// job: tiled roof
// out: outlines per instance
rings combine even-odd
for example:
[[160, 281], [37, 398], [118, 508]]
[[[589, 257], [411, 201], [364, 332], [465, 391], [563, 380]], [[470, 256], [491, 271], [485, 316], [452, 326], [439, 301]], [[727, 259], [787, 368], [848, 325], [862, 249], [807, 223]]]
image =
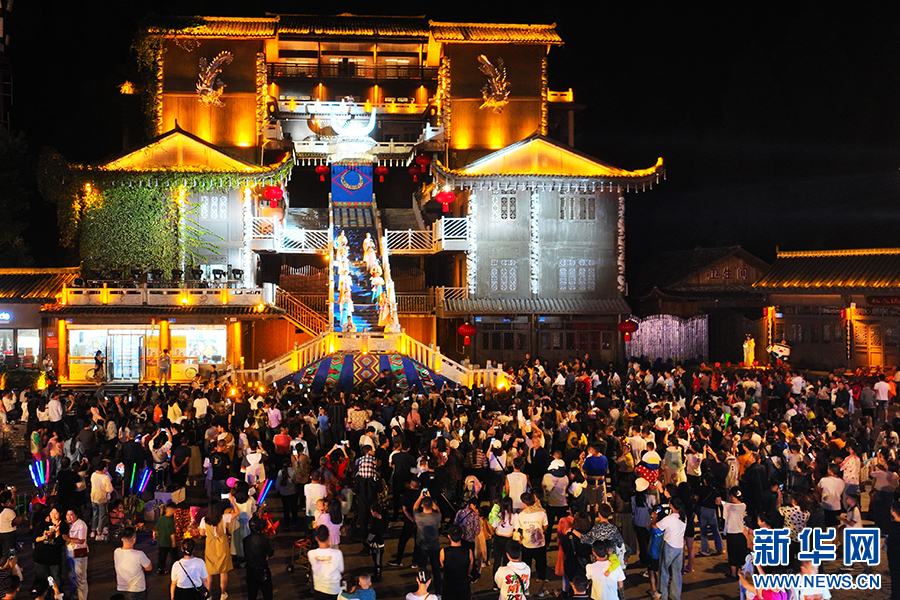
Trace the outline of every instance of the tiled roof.
[[5, 300], [33, 302], [44, 302], [55, 299], [56, 295], [61, 292], [63, 287], [79, 276], [80, 270], [77, 266], [70, 268], [34, 269], [22, 268], [0, 269], [0, 299]]
[[555, 30], [556, 24], [508, 24], [486, 23], [458, 23], [429, 21], [432, 34], [437, 42], [467, 42], [471, 43], [490, 42], [524, 43], [541, 44], [563, 44], [562, 40]]
[[46, 308], [41, 312], [52, 316], [65, 317], [84, 316], [88, 317], [109, 316], [135, 316], [162, 317], [197, 316], [253, 317], [283, 316], [284, 310], [267, 304], [260, 310], [255, 306], [188, 306], [184, 307], [176, 306], [102, 306], [54, 305]]
[[395, 17], [355, 15], [346, 13], [341, 15], [331, 16], [301, 15], [284, 15], [280, 17], [278, 31], [280, 35], [329, 36], [403, 37], [427, 38], [429, 34], [428, 23], [424, 16], [412, 17]]
[[665, 170], [663, 161], [660, 157], [653, 167], [631, 171], [611, 166], [570, 147], [540, 134], [533, 134], [527, 138], [483, 157], [467, 165], [457, 169], [448, 169], [438, 161], [436, 165], [438, 170], [453, 177], [469, 179], [488, 179], [518, 177], [583, 178], [614, 180], [621, 179], [641, 181], [657, 181]]
[[764, 270], [769, 266], [759, 259], [743, 250], [740, 246], [697, 248], [692, 250], [670, 251], [659, 253], [639, 268], [636, 275], [628, 281], [632, 296], [640, 297], [650, 292], [654, 287], [662, 290], [666, 290], [700, 270], [731, 256], [737, 255], [744, 260], [757, 262], [760, 269]]
[[174, 19], [168, 27], [160, 24], [149, 27], [150, 33], [174, 34], [201, 37], [248, 37], [259, 38], [274, 37], [279, 18], [277, 16], [262, 18], [225, 17], [183, 17]]
[[626, 314], [632, 311], [624, 300], [617, 298], [588, 299], [548, 298], [532, 299], [448, 299], [444, 300], [444, 313], [474, 314], [579, 314]]
[[773, 266], [754, 284], [755, 288], [770, 289], [774, 288], [791, 289], [824, 290], [838, 288], [892, 289], [900, 287], [900, 248], [844, 250], [797, 252], [780, 252]]

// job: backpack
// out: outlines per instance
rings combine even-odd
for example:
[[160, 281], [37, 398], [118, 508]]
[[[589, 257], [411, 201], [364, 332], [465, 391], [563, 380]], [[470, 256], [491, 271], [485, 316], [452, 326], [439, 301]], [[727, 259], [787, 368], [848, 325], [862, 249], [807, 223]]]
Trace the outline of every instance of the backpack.
[[662, 530], [651, 528], [649, 531], [651, 537], [648, 552], [649, 556], [654, 559], [660, 559], [662, 552], [662, 548], [664, 533]]

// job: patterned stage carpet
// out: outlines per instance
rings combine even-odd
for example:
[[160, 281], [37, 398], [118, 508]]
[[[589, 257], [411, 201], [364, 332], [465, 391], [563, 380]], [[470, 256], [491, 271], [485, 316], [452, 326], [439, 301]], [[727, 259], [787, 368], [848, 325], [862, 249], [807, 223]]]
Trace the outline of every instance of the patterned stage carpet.
[[425, 392], [435, 389], [440, 390], [446, 381], [455, 388], [455, 384], [421, 364], [399, 354], [345, 354], [339, 353], [321, 360], [308, 366], [279, 382], [281, 386], [289, 380], [311, 387], [314, 391], [331, 390], [362, 390], [375, 386], [381, 370], [391, 371], [402, 388], [408, 386]]

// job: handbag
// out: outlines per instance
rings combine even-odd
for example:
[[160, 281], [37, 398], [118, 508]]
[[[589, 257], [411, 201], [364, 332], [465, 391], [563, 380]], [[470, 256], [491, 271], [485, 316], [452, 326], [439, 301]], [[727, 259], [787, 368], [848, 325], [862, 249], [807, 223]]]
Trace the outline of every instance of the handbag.
[[181, 562], [182, 561], [178, 561], [179, 565], [189, 580], [195, 593], [196, 600], [209, 600], [210, 596], [209, 590], [203, 585], [198, 586], [194, 584], [193, 580]]

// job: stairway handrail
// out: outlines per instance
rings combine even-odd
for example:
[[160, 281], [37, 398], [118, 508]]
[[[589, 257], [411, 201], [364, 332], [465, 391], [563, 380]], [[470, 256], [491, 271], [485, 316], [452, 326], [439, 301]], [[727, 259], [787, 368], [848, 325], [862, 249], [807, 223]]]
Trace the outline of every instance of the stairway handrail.
[[329, 207], [329, 237], [327, 250], [328, 254], [328, 269], [329, 275], [328, 280], [329, 284], [328, 297], [328, 312], [329, 330], [334, 330], [334, 320], [335, 316], [334, 309], [334, 297], [335, 293], [334, 280], [335, 276], [334, 231], [334, 209], [331, 194], [329, 193], [328, 205]]
[[314, 310], [288, 292], [276, 285], [275, 292], [276, 306], [284, 310], [288, 318], [297, 325], [308, 332], [314, 335], [318, 335], [327, 331], [330, 327], [330, 322]]
[[373, 194], [372, 204], [372, 208], [375, 227], [379, 242], [379, 247], [381, 255], [382, 272], [385, 283], [385, 293], [387, 293], [392, 307], [392, 330], [396, 332], [400, 331], [396, 297], [394, 285], [391, 274], [389, 260], [388, 246], [386, 238], [383, 234], [382, 226], [377, 207], [376, 199]]

